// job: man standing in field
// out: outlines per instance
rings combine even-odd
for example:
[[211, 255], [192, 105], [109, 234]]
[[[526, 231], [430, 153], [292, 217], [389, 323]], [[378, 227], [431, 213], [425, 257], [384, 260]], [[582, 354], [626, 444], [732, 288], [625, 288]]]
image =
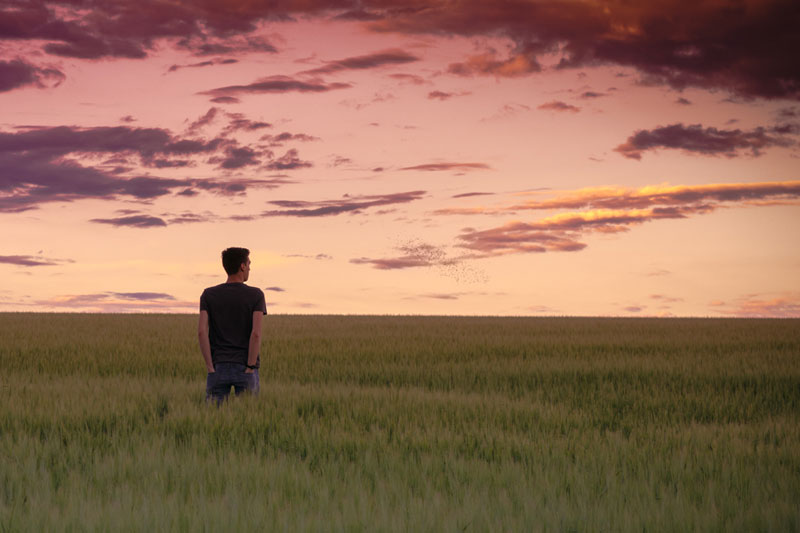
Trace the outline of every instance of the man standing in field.
[[222, 264], [228, 276], [226, 283], [204, 289], [200, 299], [200, 313], [198, 329], [199, 344], [208, 372], [206, 387], [206, 401], [213, 399], [219, 406], [229, 395], [232, 386], [237, 396], [245, 390], [257, 395], [259, 388], [258, 369], [260, 365], [259, 350], [260, 350], [262, 317], [267, 313], [264, 293], [259, 289], [245, 284], [249, 277], [250, 268], [249, 249], [232, 247], [222, 251]]

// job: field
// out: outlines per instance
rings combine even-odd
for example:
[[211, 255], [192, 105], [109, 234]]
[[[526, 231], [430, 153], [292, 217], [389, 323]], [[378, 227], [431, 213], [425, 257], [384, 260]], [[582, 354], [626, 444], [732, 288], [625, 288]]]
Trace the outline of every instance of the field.
[[196, 342], [196, 318], [184, 315], [0, 314], [0, 531], [107, 530], [183, 530], [618, 531], [800, 531], [800, 320], [266, 316], [259, 397], [234, 399], [219, 409], [204, 404], [205, 369]]

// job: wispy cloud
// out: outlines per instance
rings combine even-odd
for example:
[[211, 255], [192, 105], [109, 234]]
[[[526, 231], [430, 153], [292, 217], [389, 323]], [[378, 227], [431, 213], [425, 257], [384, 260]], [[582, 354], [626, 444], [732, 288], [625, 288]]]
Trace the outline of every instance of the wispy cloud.
[[778, 296], [754, 295], [748, 295], [730, 302], [717, 301], [710, 304], [713, 310], [728, 315], [739, 317], [762, 318], [800, 318], [800, 297], [796, 294], [788, 294]]
[[487, 170], [492, 167], [484, 163], [466, 162], [443, 162], [439, 163], [429, 163], [399, 168], [402, 170], [440, 171], [450, 171], [454, 170], [459, 171]]
[[346, 195], [339, 199], [315, 201], [291, 200], [281, 200], [268, 202], [272, 204], [284, 208], [279, 210], [270, 210], [263, 212], [261, 216], [286, 216], [305, 217], [332, 216], [344, 213], [359, 213], [365, 209], [372, 207], [405, 203], [411, 202], [421, 199], [427, 191], [413, 191], [380, 195], [358, 195], [354, 196]]
[[91, 222], [110, 225], [118, 227], [150, 228], [153, 227], [166, 227], [167, 223], [162, 218], [146, 215], [133, 215], [129, 216], [119, 217], [106, 219], [100, 218], [89, 219]]
[[285, 93], [290, 92], [313, 93], [325, 92], [338, 89], [350, 88], [351, 84], [338, 82], [326, 83], [318, 79], [303, 80], [281, 75], [273, 75], [245, 85], [232, 85], [220, 87], [198, 93], [215, 97], [228, 97], [241, 94]]
[[448, 100], [454, 97], [463, 96], [471, 93], [467, 91], [453, 92], [447, 92], [436, 90], [428, 93], [427, 98], [441, 101]]
[[412, 55], [405, 51], [398, 49], [391, 49], [383, 51], [326, 62], [323, 66], [298, 73], [315, 75], [324, 74], [329, 74], [347, 70], [357, 70], [372, 69], [390, 65], [400, 65], [418, 61], [419, 57]]
[[566, 103], [562, 101], [558, 101], [554, 100], [540, 105], [536, 108], [543, 110], [561, 112], [569, 112], [576, 113], [580, 111], [579, 107]]
[[372, 258], [364, 257], [354, 258], [349, 261], [354, 264], [367, 265], [379, 270], [398, 270], [422, 267], [433, 267], [442, 275], [453, 279], [458, 282], [477, 283], [486, 282], [488, 278], [484, 272], [476, 267], [464, 261], [465, 255], [453, 255], [449, 253], [446, 247], [434, 245], [418, 240], [411, 240], [394, 248], [401, 254], [392, 257]]
[[506, 58], [500, 58], [492, 52], [469, 56], [466, 61], [450, 64], [447, 70], [449, 73], [462, 76], [489, 75], [499, 77], [517, 77], [539, 72], [543, 69], [536, 58], [535, 52], [531, 50], [526, 52], [513, 54]]
[[29, 267], [42, 266], [53, 266], [60, 265], [64, 263], [74, 263], [74, 260], [69, 260], [46, 258], [41, 256], [21, 255], [4, 255], [0, 257], [0, 264], [6, 264]]
[[787, 135], [800, 133], [800, 129], [790, 126], [765, 128], [761, 127], [747, 131], [738, 129], [728, 130], [706, 127], [699, 124], [685, 126], [679, 123], [647, 130], [639, 130], [629, 137], [626, 142], [616, 147], [615, 151], [628, 158], [640, 160], [644, 152], [662, 149], [673, 149], [688, 153], [716, 156], [735, 157], [741, 155], [741, 151], [749, 151], [752, 156], [760, 156], [764, 149], [772, 147], [787, 147], [797, 143]]
[[466, 227], [458, 237], [459, 246], [472, 251], [474, 257], [521, 253], [556, 251], [579, 251], [587, 246], [580, 239], [586, 232], [615, 233], [630, 231], [630, 227], [654, 220], [679, 219], [710, 213], [722, 207], [745, 207], [761, 205], [800, 205], [800, 181], [774, 182], [685, 186], [658, 185], [636, 189], [617, 187], [589, 188], [563, 194], [551, 199], [538, 200], [502, 207], [445, 208], [433, 212], [440, 215], [470, 215], [515, 213], [527, 210], [550, 210], [565, 209], [573, 211], [553, 215], [531, 222], [513, 221], [494, 228], [482, 230]]
[[40, 308], [59, 308], [93, 312], [184, 312], [195, 309], [197, 304], [193, 301], [182, 301], [167, 293], [153, 292], [110, 292], [62, 295], [43, 300], [37, 300], [36, 305]]
[[233, 64], [238, 63], [239, 60], [232, 58], [215, 58], [215, 59], [183, 65], [175, 64], [171, 65], [168, 69], [169, 73], [188, 68], [199, 68], [211, 66]]

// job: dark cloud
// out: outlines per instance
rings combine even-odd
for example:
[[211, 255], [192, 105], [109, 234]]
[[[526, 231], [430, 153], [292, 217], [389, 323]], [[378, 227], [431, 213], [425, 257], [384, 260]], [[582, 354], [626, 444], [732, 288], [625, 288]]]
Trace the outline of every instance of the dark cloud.
[[299, 159], [297, 149], [289, 149], [284, 155], [268, 163], [265, 168], [269, 170], [292, 170], [294, 169], [311, 167], [313, 163]]
[[606, 93], [602, 93], [593, 91], [584, 91], [580, 96], [580, 98], [585, 99], [594, 99], [603, 97], [608, 95]]
[[241, 94], [280, 93], [293, 92], [326, 92], [331, 90], [348, 88], [352, 85], [345, 83], [326, 83], [320, 80], [315, 79], [307, 80], [302, 80], [280, 75], [274, 75], [246, 85], [233, 85], [221, 87], [197, 93], [214, 97], [228, 97], [232, 95]]
[[399, 168], [402, 170], [411, 170], [434, 171], [449, 171], [454, 170], [461, 171], [484, 170], [492, 168], [483, 163], [472, 163], [450, 162], [445, 162], [443, 163], [431, 163]]
[[65, 76], [60, 70], [53, 68], [41, 68], [19, 59], [8, 61], [0, 60], [0, 92], [4, 92], [26, 86], [33, 86], [41, 88], [58, 86], [64, 81]]
[[743, 97], [800, 98], [800, 67], [791, 54], [784, 51], [796, 49], [799, 35], [800, 4], [792, 0], [771, 0], [732, 3], [682, 2], [671, 0], [650, 3], [590, 2], [523, 2], [508, 0], [485, 2], [432, 0], [421, 9], [402, 11], [385, 10], [385, 18], [368, 24], [374, 30], [437, 35], [486, 36], [507, 35], [515, 44], [508, 57], [498, 57], [494, 52], [473, 57], [450, 68], [452, 73], [503, 76], [525, 75], [540, 70], [539, 58], [554, 53], [558, 56], [556, 68], [565, 69], [607, 64], [635, 68], [646, 83], [664, 84], [677, 89], [692, 87], [727, 90]]
[[240, 99], [234, 97], [228, 96], [218, 96], [220, 97], [211, 98], [210, 101], [214, 103], [229, 104], [240, 103]]
[[674, 102], [680, 105], [692, 105], [692, 102], [686, 98], [680, 97]]
[[212, 122], [217, 115], [219, 111], [219, 109], [215, 107], [211, 107], [205, 114], [190, 124], [190, 125], [187, 129], [187, 133], [192, 134], [196, 133], [201, 129]]
[[239, 62], [239, 60], [232, 58], [214, 58], [216, 59], [189, 64], [182, 65], [174, 64], [170, 66], [167, 72], [175, 72], [181, 69], [190, 68], [199, 68], [208, 66], [221, 65], [234, 64]]
[[315, 75], [324, 74], [329, 74], [346, 70], [358, 70], [378, 68], [387, 65], [395, 65], [411, 63], [419, 60], [419, 58], [402, 50], [396, 49], [391, 49], [378, 52], [359, 56], [355, 56], [328, 62], [323, 66], [302, 72], [301, 74], [311, 74]]
[[[206, 34], [199, 38], [190, 38], [179, 41], [177, 46], [190, 50], [195, 56], [228, 55], [254, 53], [277, 53], [278, 49], [263, 37], [254, 36], [230, 35], [223, 37], [210, 37]], [[237, 60], [228, 58], [217, 58], [209, 62], [205, 61], [198, 64], [186, 66], [207, 66], [211, 64], [228, 64], [237, 62]]]
[[275, 147], [282, 146], [284, 143], [292, 141], [307, 142], [320, 140], [319, 138], [311, 135], [300, 133], [295, 134], [287, 132], [283, 132], [276, 135], [267, 134], [259, 138], [259, 140], [268, 142], [270, 147]]
[[800, 109], [794, 106], [786, 107], [779, 110], [778, 114], [779, 118], [784, 119], [794, 119], [800, 117]]
[[639, 130], [629, 137], [626, 142], [616, 147], [615, 151], [628, 158], [640, 160], [643, 153], [650, 150], [667, 149], [677, 149], [687, 153], [695, 153], [703, 155], [734, 157], [739, 156], [741, 150], [749, 151], [752, 156], [760, 156], [764, 149], [771, 147], [785, 147], [794, 145], [795, 141], [785, 136], [798, 133], [794, 126], [765, 128], [760, 127], [747, 131], [738, 129], [728, 130], [706, 127], [699, 124], [685, 126], [679, 123], [647, 130]]
[[95, 223], [111, 225], [117, 227], [151, 228], [152, 227], [164, 227], [168, 225], [162, 218], [146, 215], [132, 215], [128, 216], [106, 219], [91, 219], [90, 221]]
[[239, 147], [237, 148], [230, 148], [226, 150], [226, 157], [220, 162], [220, 168], [231, 170], [241, 168], [247, 166], [258, 165], [260, 161], [256, 158], [257, 154], [254, 150], [247, 147]]
[[268, 291], [281, 292], [285, 292], [285, 289], [284, 289], [280, 287], [274, 286], [272, 287], [265, 287], [264, 290]]
[[406, 203], [421, 199], [427, 191], [411, 191], [407, 192], [378, 195], [364, 195], [352, 196], [346, 195], [340, 199], [313, 202], [309, 201], [293, 200], [271, 201], [269, 203], [286, 209], [265, 211], [262, 216], [287, 216], [306, 217], [331, 216], [343, 213], [359, 213], [364, 210], [371, 207]]
[[[0, 132], [0, 211], [15, 212], [33, 208], [44, 202], [77, 200], [84, 198], [106, 199], [129, 196], [139, 199], [151, 199], [177, 191], [184, 195], [197, 188], [223, 194], [240, 194], [249, 186], [276, 187], [274, 180], [235, 180], [162, 178], [153, 176], [129, 176], [129, 168], [117, 166], [109, 169], [106, 165], [138, 160], [141, 165], [156, 168], [179, 168], [193, 165], [195, 157], [226, 164], [229, 169], [255, 162], [258, 156], [271, 157], [271, 152], [240, 146], [233, 140], [221, 138], [207, 139], [176, 136], [167, 130], [155, 128], [134, 128], [126, 126], [86, 128], [61, 126], [57, 127], [30, 127], [14, 132]], [[98, 165], [91, 163], [91, 159], [113, 153], [111, 158]]]
[[636, 69], [644, 83], [664, 84], [676, 89], [695, 87], [726, 90], [741, 97], [800, 99], [800, 67], [790, 51], [797, 48], [800, 4], [793, 0], [769, 0], [713, 3], [670, 0], [646, 3], [603, 0], [595, 2], [521, 2], [517, 0], [478, 2], [471, 0], [434, 0], [412, 3], [396, 0], [289, 0], [277, 3], [242, 0], [168, 3], [158, 0], [142, 0], [138, 2], [75, 2], [42, 0], [35, 2], [16, 2], [0, 11], [0, 39], [41, 43], [46, 53], [90, 60], [106, 57], [143, 58], [157, 48], [158, 41], [167, 41], [199, 55], [275, 51], [275, 47], [253, 33], [263, 23], [318, 17], [360, 21], [372, 31], [443, 36], [508, 37], [514, 45], [506, 56], [491, 52], [471, 57], [450, 67], [452, 73], [467, 75], [518, 76], [539, 72], [542, 58], [556, 56], [556, 69], [568, 69], [607, 65]]
[[45, 258], [40, 256], [20, 255], [7, 255], [5, 256], [0, 256], [0, 264], [7, 264], [30, 267], [37, 266], [53, 266], [62, 264], [66, 262], [75, 262], [71, 260], [65, 260]]
[[272, 127], [272, 124], [262, 121], [255, 121], [247, 118], [241, 113], [226, 113], [229, 120], [228, 125], [222, 130], [222, 135], [227, 135], [233, 132], [240, 131], [253, 131]]
[[546, 103], [545, 103], [538, 106], [537, 109], [553, 111], [564, 112], [579, 112], [580, 108], [576, 106], [571, 105], [561, 101], [551, 101]]
[[276, 52], [275, 48], [263, 38], [241, 35], [255, 30], [255, 22], [275, 16], [266, 9], [261, 12], [245, 6], [241, 10], [227, 4], [223, 6], [212, 3], [201, 4], [196, 2], [166, 3], [156, 0], [144, 0], [135, 3], [121, 2], [92, 2], [90, 6], [80, 2], [44, 1], [16, 3], [12, 8], [0, 11], [0, 39], [8, 39], [44, 42], [43, 50], [52, 55], [82, 59], [97, 59], [109, 57], [140, 59], [146, 57], [158, 40], [166, 39], [199, 55], [219, 54], [235, 52]]

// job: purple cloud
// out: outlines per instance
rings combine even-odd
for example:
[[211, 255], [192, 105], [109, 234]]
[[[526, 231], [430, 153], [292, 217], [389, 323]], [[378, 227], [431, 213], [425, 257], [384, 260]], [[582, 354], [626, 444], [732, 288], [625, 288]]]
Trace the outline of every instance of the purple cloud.
[[246, 85], [233, 85], [220, 87], [199, 93], [197, 94], [208, 95], [214, 97], [227, 97], [238, 94], [252, 94], [275, 93], [298, 92], [326, 92], [331, 90], [348, 88], [352, 85], [345, 83], [333, 83], [327, 84], [319, 80], [310, 80], [306, 81], [280, 75], [274, 75]]
[[61, 84], [64, 80], [65, 76], [60, 70], [53, 68], [41, 68], [19, 59], [8, 61], [0, 60], [0, 92], [4, 92], [25, 86], [46, 87], [55, 87]]
[[421, 199], [426, 191], [411, 191], [407, 192], [379, 195], [353, 196], [345, 195], [342, 199], [332, 200], [325, 200], [316, 202], [297, 200], [272, 201], [268, 203], [285, 208], [281, 210], [272, 210], [263, 212], [261, 216], [288, 216], [305, 217], [332, 216], [347, 212], [356, 213], [371, 207], [406, 203]]
[[26, 266], [30, 267], [37, 266], [52, 266], [59, 265], [66, 262], [75, 262], [70, 260], [51, 259], [37, 256], [23, 255], [7, 255], [5, 256], [0, 256], [0, 263], [21, 266]]
[[146, 215], [130, 215], [132, 216], [127, 216], [108, 219], [91, 219], [90, 221], [95, 223], [111, 225], [117, 227], [151, 228], [152, 227], [164, 227], [168, 225], [162, 218]]
[[728, 157], [737, 157], [741, 150], [749, 150], [752, 156], [760, 156], [763, 150], [770, 147], [786, 147], [796, 144], [794, 140], [790, 139], [785, 135], [797, 133], [794, 126], [766, 128], [760, 127], [747, 131], [738, 129], [728, 130], [706, 127], [699, 124], [685, 126], [679, 123], [647, 130], [639, 130], [629, 137], [626, 142], [616, 147], [615, 151], [630, 159], [641, 159], [644, 152], [662, 149], [677, 149], [687, 153], [695, 153], [703, 155], [722, 155]]
[[394, 65], [411, 63], [419, 60], [419, 58], [399, 49], [392, 49], [364, 55], [356, 56], [328, 62], [323, 66], [302, 72], [301, 74], [328, 74], [346, 70], [358, 70], [378, 68], [387, 65]]
[[447, 171], [454, 170], [461, 171], [484, 170], [492, 168], [484, 163], [446, 162], [441, 163], [432, 163], [422, 164], [400, 168], [400, 170], [411, 170], [434, 171]]

